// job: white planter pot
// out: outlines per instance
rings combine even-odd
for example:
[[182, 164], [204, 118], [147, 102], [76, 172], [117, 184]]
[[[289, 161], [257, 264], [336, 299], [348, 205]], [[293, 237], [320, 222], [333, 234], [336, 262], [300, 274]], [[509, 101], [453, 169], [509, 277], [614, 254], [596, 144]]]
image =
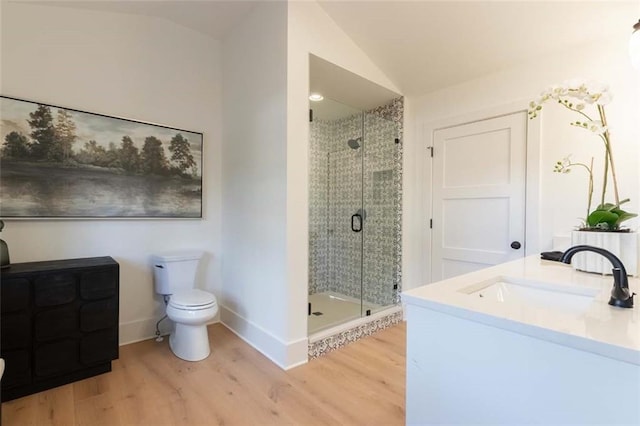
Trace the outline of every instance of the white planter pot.
[[[621, 260], [625, 267], [628, 275], [637, 276], [638, 254], [638, 234], [635, 232], [603, 232], [581, 231], [572, 231], [572, 246], [579, 245], [589, 245], [605, 249], [617, 256]], [[610, 275], [612, 274], [612, 265], [607, 259], [600, 255], [592, 252], [578, 252], [572, 259], [572, 264], [574, 269], [587, 272], [592, 272]]]

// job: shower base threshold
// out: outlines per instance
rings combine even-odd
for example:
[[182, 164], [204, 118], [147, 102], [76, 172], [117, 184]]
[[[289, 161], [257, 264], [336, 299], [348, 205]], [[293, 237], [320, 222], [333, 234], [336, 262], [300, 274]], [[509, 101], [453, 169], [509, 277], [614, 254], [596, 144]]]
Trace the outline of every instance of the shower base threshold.
[[369, 316], [358, 318], [309, 335], [308, 340], [308, 356], [309, 360], [316, 358], [374, 333], [399, 323], [403, 320], [403, 311], [402, 306], [396, 305], [381, 310]]
[[308, 300], [311, 305], [311, 315], [308, 316], [308, 334], [311, 335], [319, 332], [365, 316], [367, 311], [374, 313], [383, 309], [383, 306], [371, 303], [362, 302], [358, 299], [332, 291], [310, 294]]

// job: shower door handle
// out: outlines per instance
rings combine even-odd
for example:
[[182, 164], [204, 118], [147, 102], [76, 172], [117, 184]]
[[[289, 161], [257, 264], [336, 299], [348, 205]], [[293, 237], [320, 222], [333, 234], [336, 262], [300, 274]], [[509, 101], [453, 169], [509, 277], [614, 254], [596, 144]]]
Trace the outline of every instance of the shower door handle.
[[[361, 232], [362, 230], [362, 217], [361, 215], [356, 213], [357, 214], [352, 215], [351, 218], [351, 228], [353, 232]], [[356, 220], [357, 217], [357, 222]]]

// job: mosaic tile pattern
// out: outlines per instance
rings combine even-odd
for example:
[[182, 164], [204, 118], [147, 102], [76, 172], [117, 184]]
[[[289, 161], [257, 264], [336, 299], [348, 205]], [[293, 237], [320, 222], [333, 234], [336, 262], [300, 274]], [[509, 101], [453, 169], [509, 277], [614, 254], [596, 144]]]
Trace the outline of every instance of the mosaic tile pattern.
[[396, 218], [394, 226], [395, 230], [395, 242], [393, 247], [395, 262], [395, 282], [397, 289], [393, 290], [393, 296], [394, 304], [399, 304], [401, 299], [400, 294], [402, 290], [402, 226], [402, 196], [403, 160], [404, 110], [404, 98], [400, 97], [393, 100], [390, 104], [379, 107], [371, 111], [372, 114], [378, 115], [397, 124], [399, 142], [395, 154], [394, 185], [396, 189], [396, 210], [395, 212]]
[[340, 151], [329, 153], [329, 194], [328, 217], [328, 259], [329, 279], [328, 286], [329, 290], [359, 299], [361, 298], [362, 266], [362, 246], [363, 232], [358, 233], [351, 231], [351, 217], [360, 209], [362, 197], [362, 149], [354, 150], [348, 148]]
[[399, 311], [370, 322], [328, 337], [309, 344], [308, 349], [308, 354], [309, 360], [322, 356], [334, 350], [338, 349], [363, 337], [368, 336], [374, 333], [399, 323], [402, 321], [403, 311]]
[[396, 264], [395, 259], [398, 252], [395, 247], [397, 229], [395, 225], [398, 207], [396, 193], [397, 189], [394, 177], [397, 173], [396, 160], [396, 152], [400, 146], [394, 142], [398, 135], [398, 130], [395, 123], [377, 115], [366, 113], [365, 118], [365, 141], [363, 187], [364, 208], [367, 214], [363, 236], [363, 275], [362, 288], [364, 300], [385, 306], [395, 305], [394, 284], [399, 284], [396, 278]]
[[310, 171], [309, 182], [310, 205], [309, 214], [309, 294], [328, 291], [328, 246], [327, 223], [328, 189], [328, 145], [331, 138], [331, 123], [322, 121], [313, 121], [310, 127], [310, 162], [309, 167]]
[[[310, 234], [309, 293], [333, 291], [349, 296], [363, 299], [368, 302], [386, 306], [399, 303], [401, 268], [401, 230], [402, 134], [403, 98], [398, 98], [391, 103], [366, 113], [329, 122], [317, 120], [311, 123], [310, 144]], [[356, 213], [364, 215], [364, 232], [356, 233], [351, 231], [351, 216]], [[354, 150], [348, 146], [347, 140], [359, 138], [360, 147]], [[395, 143], [396, 137], [401, 143]]]

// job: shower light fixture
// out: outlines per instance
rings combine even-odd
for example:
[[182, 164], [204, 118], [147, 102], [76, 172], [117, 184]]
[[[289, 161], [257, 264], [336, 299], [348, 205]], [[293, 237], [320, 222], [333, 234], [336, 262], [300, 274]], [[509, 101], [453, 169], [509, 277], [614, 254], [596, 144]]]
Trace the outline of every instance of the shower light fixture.
[[640, 71], [640, 19], [633, 27], [633, 32], [630, 39], [629, 44], [629, 52], [632, 64], [634, 68]]
[[310, 100], [313, 101], [321, 101], [325, 98], [319, 93], [311, 93], [309, 97]]

